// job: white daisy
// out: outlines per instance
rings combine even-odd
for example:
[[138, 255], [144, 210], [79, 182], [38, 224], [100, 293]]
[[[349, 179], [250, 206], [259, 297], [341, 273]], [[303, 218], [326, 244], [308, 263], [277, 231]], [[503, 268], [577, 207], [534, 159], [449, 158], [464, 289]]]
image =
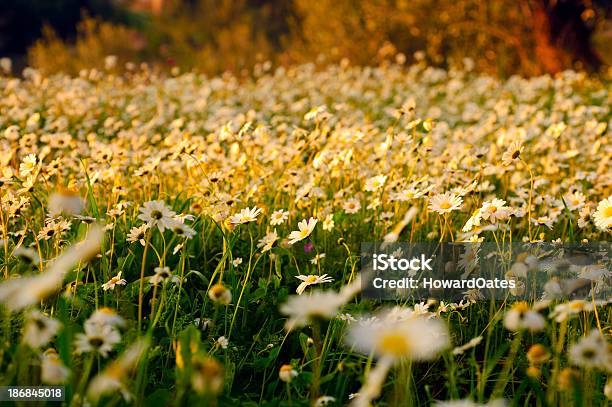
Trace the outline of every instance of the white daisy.
[[318, 221], [318, 220], [312, 217], [307, 220], [303, 220], [298, 223], [298, 231], [293, 231], [289, 234], [288, 239], [288, 243], [292, 245], [293, 244], [306, 238], [312, 233]]
[[242, 224], [256, 221], [258, 216], [262, 211], [260, 208], [255, 207], [251, 208], [246, 208], [242, 209], [239, 213], [231, 216], [229, 221], [233, 224]]
[[154, 228], [157, 227], [162, 233], [167, 228], [172, 226], [176, 213], [168, 208], [164, 202], [160, 200], [152, 201], [145, 202], [143, 206], [138, 210], [142, 213], [137, 217], [147, 223], [150, 228]]
[[75, 351], [80, 354], [89, 352], [98, 353], [105, 358], [121, 340], [121, 337], [118, 331], [110, 325], [98, 324], [85, 324], [84, 328], [85, 332], [76, 334], [75, 343]]
[[117, 275], [112, 277], [111, 279], [102, 285], [103, 290], [105, 291], [110, 290], [114, 290], [115, 286], [120, 285], [126, 286], [127, 282], [126, 280], [122, 278], [122, 271], [119, 271]]
[[374, 192], [383, 187], [387, 179], [387, 176], [383, 175], [377, 175], [366, 180], [364, 187], [364, 190], [370, 192]]
[[47, 344], [58, 332], [62, 325], [59, 321], [50, 318], [37, 310], [32, 310], [26, 316], [26, 324], [24, 329], [23, 340], [26, 344], [32, 348], [39, 348]]
[[572, 364], [589, 369], [593, 368], [608, 371], [612, 371], [612, 355], [609, 349], [609, 344], [599, 331], [594, 330], [587, 336], [583, 337], [576, 343], [569, 348], [569, 359]]
[[593, 215], [593, 221], [596, 226], [601, 230], [605, 232], [609, 232], [612, 228], [612, 196], [611, 196], [599, 202], [599, 203], [595, 212]]
[[282, 209], [273, 212], [270, 217], [270, 225], [275, 226], [283, 224], [288, 218], [290, 213]]
[[429, 199], [429, 209], [438, 213], [442, 215], [443, 214], [449, 213], [460, 208], [463, 201], [461, 197], [450, 192], [447, 192], [443, 194], [438, 194], [434, 196]]
[[534, 332], [543, 330], [545, 326], [545, 320], [539, 313], [530, 309], [526, 302], [522, 301], [513, 304], [510, 310], [506, 314], [504, 318], [504, 324], [507, 329], [513, 331], [529, 330], [529, 331]]
[[301, 295], [308, 286], [326, 283], [335, 281], [330, 277], [326, 274], [321, 275], [299, 275], [295, 277], [302, 281], [296, 289], [296, 294]]

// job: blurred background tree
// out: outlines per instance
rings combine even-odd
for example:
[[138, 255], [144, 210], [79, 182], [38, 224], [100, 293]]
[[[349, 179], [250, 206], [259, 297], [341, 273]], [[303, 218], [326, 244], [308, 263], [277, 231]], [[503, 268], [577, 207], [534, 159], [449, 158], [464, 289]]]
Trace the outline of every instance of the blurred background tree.
[[213, 74], [225, 71], [245, 72], [258, 62], [267, 61], [277, 64], [312, 62], [338, 62], [345, 57], [354, 64], [371, 65], [398, 57], [412, 63], [416, 51], [431, 64], [446, 67], [470, 58], [478, 71], [505, 76], [513, 74], [536, 75], [572, 68], [595, 70], [610, 63], [612, 32], [610, 25], [612, 3], [607, 0], [251, 0], [4, 0], [0, 6], [0, 55], [17, 56], [45, 72], [65, 71], [75, 73], [84, 68], [101, 67], [107, 55], [115, 55], [121, 68], [128, 61], [136, 62], [147, 61], [163, 69], [178, 66]]

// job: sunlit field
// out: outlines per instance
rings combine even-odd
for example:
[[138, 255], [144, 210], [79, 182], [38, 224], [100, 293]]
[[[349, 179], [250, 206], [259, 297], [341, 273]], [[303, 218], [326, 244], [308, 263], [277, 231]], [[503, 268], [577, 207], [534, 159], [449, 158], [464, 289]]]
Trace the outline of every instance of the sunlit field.
[[0, 274], [0, 386], [65, 385], [65, 405], [99, 406], [324, 406], [603, 406], [612, 398], [611, 314], [609, 302], [595, 295], [610, 282], [610, 262], [575, 270], [587, 284], [587, 295], [575, 300], [553, 277], [542, 295], [524, 302], [521, 280], [538, 263], [528, 256], [500, 273], [518, 282], [515, 292], [503, 300], [486, 300], [472, 289], [461, 301], [378, 301], [362, 298], [360, 251], [362, 242], [465, 242], [581, 244], [609, 241], [612, 224], [610, 80], [569, 71], [553, 76], [501, 80], [471, 72], [469, 59], [462, 71], [394, 64], [362, 69], [345, 64], [318, 69], [311, 65], [272, 69], [267, 63], [255, 67], [251, 79], [183, 73], [162, 74], [145, 66], [131, 66], [121, 74], [110, 56], [105, 66], [73, 76], [44, 76], [30, 68], [20, 77], [0, 76]]

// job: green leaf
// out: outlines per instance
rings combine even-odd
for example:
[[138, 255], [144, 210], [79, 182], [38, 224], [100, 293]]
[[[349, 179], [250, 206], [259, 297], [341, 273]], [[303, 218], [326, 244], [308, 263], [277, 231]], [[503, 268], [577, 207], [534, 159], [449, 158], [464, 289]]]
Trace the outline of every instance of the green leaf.
[[163, 407], [169, 405], [169, 402], [172, 395], [170, 391], [166, 389], [158, 389], [148, 396], [145, 401], [144, 405], [151, 407]]

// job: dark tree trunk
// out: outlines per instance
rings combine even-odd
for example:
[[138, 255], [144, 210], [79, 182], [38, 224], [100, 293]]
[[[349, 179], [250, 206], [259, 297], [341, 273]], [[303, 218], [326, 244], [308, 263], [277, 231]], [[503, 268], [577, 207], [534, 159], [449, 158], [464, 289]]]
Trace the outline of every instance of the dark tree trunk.
[[594, 70], [600, 67], [602, 61], [592, 47], [590, 42], [596, 17], [596, 13], [590, 0], [533, 0], [531, 2], [533, 13], [533, 36], [535, 43], [535, 51], [539, 64], [545, 72], [554, 73], [578, 63], [581, 67]]

